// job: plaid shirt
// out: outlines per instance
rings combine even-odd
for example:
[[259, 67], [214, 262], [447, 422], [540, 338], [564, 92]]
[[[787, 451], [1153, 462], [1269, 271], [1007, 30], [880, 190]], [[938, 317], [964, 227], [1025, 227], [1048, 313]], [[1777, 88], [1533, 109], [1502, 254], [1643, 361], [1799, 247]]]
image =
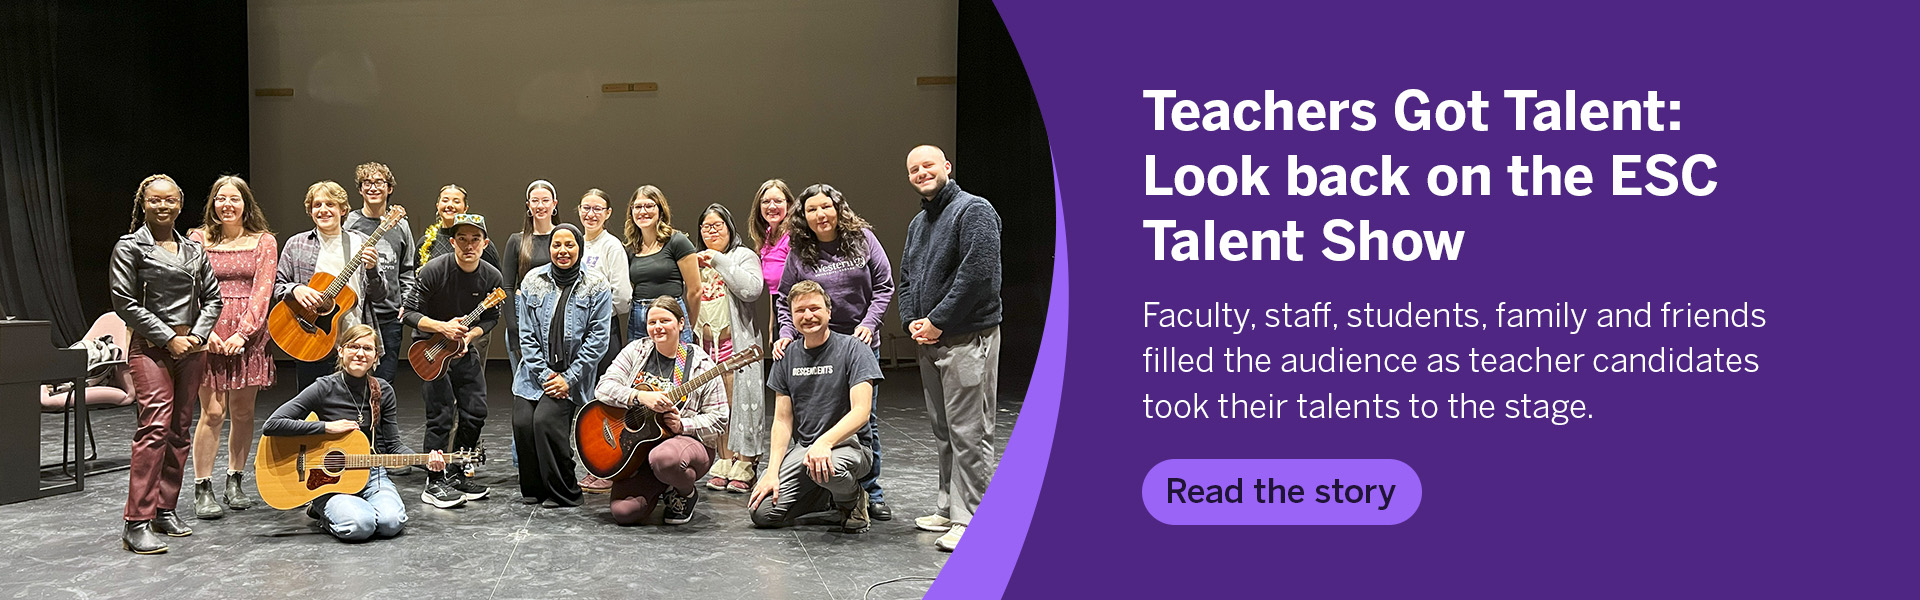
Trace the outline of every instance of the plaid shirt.
[[[283, 246], [276, 270], [274, 297], [276, 301], [291, 301], [292, 290], [309, 282], [313, 277], [321, 245], [318, 230], [309, 230], [289, 237]], [[389, 294], [384, 280], [379, 277], [366, 277], [367, 269], [362, 269], [350, 283], [360, 296], [355, 309], [359, 311], [360, 322], [372, 325], [378, 323], [372, 306]], [[366, 235], [342, 229], [342, 233], [348, 237], [343, 241], [352, 249], [365, 242]]]
[[[721, 435], [726, 431], [730, 410], [722, 381], [716, 377], [690, 393], [687, 404], [680, 409], [679, 414], [685, 434], [696, 436], [704, 444], [712, 448], [719, 448]], [[654, 350], [652, 340], [644, 337], [626, 345], [599, 380], [595, 390], [595, 399], [625, 406], [638, 394], [632, 387], [647, 358]], [[715, 362], [696, 346], [683, 344], [681, 350], [689, 353], [690, 365], [684, 376], [688, 379], [718, 367]]]

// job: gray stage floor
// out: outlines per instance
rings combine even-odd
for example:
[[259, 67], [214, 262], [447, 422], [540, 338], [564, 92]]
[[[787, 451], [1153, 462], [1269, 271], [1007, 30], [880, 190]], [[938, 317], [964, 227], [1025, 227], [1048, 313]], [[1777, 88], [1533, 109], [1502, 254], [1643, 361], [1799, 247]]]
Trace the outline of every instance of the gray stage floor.
[[[418, 501], [425, 478], [421, 470], [394, 478], [407, 504], [409, 521], [402, 537], [359, 544], [341, 543], [317, 528], [299, 510], [279, 512], [263, 505], [209, 522], [186, 518], [195, 531], [191, 537], [171, 538], [171, 553], [140, 557], [122, 549], [119, 540], [127, 482], [126, 471], [89, 477], [85, 491], [0, 507], [0, 591], [14, 598], [570, 598], [860, 598], [871, 584], [901, 576], [936, 576], [948, 556], [932, 546], [938, 534], [916, 531], [911, 519], [934, 509], [937, 458], [915, 368], [887, 370], [879, 404], [885, 462], [881, 480], [896, 516], [863, 534], [844, 534], [824, 525], [757, 531], [747, 521], [746, 495], [704, 490], [693, 522], [678, 527], [612, 525], [605, 495], [590, 495], [583, 507], [549, 509], [519, 504], [515, 469], [507, 458], [510, 436], [509, 374], [500, 360], [489, 368], [490, 418], [482, 442], [493, 454], [475, 478], [495, 489], [491, 498], [447, 511]], [[129, 407], [94, 414], [102, 458], [126, 458], [136, 413]], [[416, 378], [401, 365], [402, 427], [409, 445], [420, 445], [424, 425]], [[997, 432], [1001, 450], [1019, 410], [1023, 390], [1002, 389]], [[58, 415], [42, 415], [42, 462], [58, 461], [61, 419]], [[282, 369], [282, 385], [261, 394], [257, 422], [292, 395], [292, 370]], [[919, 597], [929, 583], [911, 580], [875, 589], [873, 598]], [[179, 503], [183, 515], [191, 515], [191, 482]], [[215, 471], [226, 472], [226, 449], [222, 444]]]

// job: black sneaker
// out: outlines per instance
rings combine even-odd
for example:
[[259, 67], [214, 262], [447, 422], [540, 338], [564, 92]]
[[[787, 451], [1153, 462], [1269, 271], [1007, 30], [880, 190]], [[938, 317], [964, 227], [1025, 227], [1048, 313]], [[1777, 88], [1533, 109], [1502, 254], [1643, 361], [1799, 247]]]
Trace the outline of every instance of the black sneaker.
[[465, 500], [478, 500], [486, 498], [490, 490], [489, 487], [471, 481], [464, 471], [457, 470], [445, 476], [447, 483], [454, 489], [460, 492]]
[[670, 488], [661, 496], [665, 506], [663, 518], [665, 524], [672, 525], [679, 525], [687, 523], [691, 520], [698, 497], [697, 487], [693, 493], [684, 496]]
[[883, 501], [870, 502], [869, 511], [870, 518], [875, 521], [891, 521], [893, 518], [893, 514], [889, 506]]
[[448, 509], [460, 506], [466, 502], [465, 494], [451, 485], [448, 478], [445, 474], [428, 471], [428, 482], [421, 495], [421, 500], [430, 505], [444, 509]]

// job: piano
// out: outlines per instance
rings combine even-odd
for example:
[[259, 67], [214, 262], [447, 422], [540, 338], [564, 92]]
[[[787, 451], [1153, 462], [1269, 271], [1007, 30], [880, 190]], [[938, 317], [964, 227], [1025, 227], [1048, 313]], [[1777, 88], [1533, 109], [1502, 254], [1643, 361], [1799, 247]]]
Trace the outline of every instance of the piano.
[[65, 473], [65, 482], [55, 480], [51, 485], [42, 482], [40, 464], [41, 434], [40, 385], [72, 381], [75, 386], [75, 397], [84, 399], [87, 370], [86, 350], [57, 348], [50, 321], [0, 320], [0, 348], [10, 349], [4, 360], [0, 360], [0, 505], [82, 490], [84, 481], [86, 402], [76, 402], [75, 417], [67, 422], [73, 429], [67, 436], [74, 446], [71, 450], [72, 462], [54, 473]]

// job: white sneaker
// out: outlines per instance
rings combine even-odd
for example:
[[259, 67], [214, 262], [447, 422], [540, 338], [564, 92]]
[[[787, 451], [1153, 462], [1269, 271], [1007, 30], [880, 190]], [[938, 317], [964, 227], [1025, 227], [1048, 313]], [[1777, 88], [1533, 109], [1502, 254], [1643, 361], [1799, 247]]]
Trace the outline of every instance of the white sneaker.
[[959, 543], [968, 525], [959, 523], [953, 523], [950, 530], [936, 541], [936, 546], [939, 550], [950, 552], [954, 551]]
[[947, 532], [952, 528], [953, 524], [951, 520], [947, 517], [935, 514], [915, 518], [914, 522], [917, 528], [924, 531], [937, 532]]

